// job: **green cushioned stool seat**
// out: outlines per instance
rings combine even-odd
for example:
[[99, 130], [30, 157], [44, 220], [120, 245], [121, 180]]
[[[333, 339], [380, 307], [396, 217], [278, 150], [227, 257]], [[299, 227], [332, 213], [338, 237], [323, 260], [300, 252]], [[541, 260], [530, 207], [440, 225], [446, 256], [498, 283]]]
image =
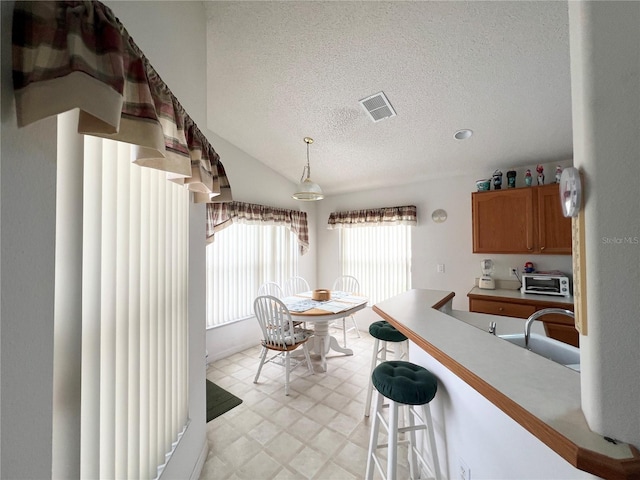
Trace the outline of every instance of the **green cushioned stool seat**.
[[372, 382], [376, 389], [385, 397], [395, 402], [407, 405], [422, 405], [430, 402], [435, 396], [437, 389], [437, 378], [430, 372], [426, 369], [422, 367], [409, 362], [401, 361], [388, 361], [382, 363], [375, 368], [372, 374]]
[[369, 328], [369, 332], [373, 337], [384, 341], [393, 342], [402, 342], [408, 339], [407, 337], [386, 321], [383, 320], [372, 323]]

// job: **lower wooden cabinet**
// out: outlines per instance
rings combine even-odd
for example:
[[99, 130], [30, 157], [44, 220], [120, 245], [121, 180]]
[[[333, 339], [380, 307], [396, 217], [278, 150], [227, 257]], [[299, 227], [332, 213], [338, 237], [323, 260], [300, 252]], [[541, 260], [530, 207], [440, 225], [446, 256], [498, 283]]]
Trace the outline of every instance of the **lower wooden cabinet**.
[[[494, 297], [483, 294], [477, 295], [469, 292], [469, 311], [474, 312], [505, 316], [525, 319], [535, 312], [547, 308], [561, 308], [573, 311], [574, 305], [550, 300], [535, 300], [516, 298]], [[574, 346], [579, 347], [579, 335], [571, 318], [563, 315], [555, 314], [547, 314], [538, 319], [543, 322], [547, 336]]]

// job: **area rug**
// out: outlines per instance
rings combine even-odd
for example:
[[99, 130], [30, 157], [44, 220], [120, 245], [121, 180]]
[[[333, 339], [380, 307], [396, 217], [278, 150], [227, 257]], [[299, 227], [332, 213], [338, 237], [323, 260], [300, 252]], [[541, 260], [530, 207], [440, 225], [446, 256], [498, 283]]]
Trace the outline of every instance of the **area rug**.
[[208, 380], [206, 380], [207, 419], [207, 423], [242, 403], [242, 400], [234, 395]]

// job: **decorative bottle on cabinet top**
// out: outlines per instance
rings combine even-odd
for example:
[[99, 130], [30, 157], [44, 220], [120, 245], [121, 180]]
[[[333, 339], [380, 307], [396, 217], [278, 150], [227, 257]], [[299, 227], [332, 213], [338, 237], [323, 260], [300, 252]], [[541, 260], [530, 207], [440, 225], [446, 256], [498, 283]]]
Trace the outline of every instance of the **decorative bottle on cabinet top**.
[[499, 170], [495, 170], [493, 174], [493, 177], [494, 189], [497, 190], [501, 189], [502, 181], [502, 172]]
[[544, 183], [545, 176], [544, 173], [544, 168], [541, 164], [537, 165], [536, 170], [538, 174], [537, 177], [537, 181], [538, 185], [543, 185]]

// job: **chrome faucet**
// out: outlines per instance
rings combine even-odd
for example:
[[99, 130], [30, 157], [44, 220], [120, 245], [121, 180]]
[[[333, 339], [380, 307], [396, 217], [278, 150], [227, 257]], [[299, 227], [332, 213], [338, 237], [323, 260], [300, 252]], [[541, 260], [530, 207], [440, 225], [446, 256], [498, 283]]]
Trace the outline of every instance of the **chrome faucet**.
[[488, 332], [492, 335], [496, 336], [496, 329], [497, 325], [496, 322], [492, 321], [489, 324], [489, 328]]
[[525, 325], [524, 338], [525, 336], [525, 348], [528, 348], [532, 323], [540, 317], [549, 314], [560, 314], [568, 316], [573, 319], [575, 317], [573, 312], [569, 310], [565, 309], [557, 308], [547, 308], [535, 312], [527, 318]]

